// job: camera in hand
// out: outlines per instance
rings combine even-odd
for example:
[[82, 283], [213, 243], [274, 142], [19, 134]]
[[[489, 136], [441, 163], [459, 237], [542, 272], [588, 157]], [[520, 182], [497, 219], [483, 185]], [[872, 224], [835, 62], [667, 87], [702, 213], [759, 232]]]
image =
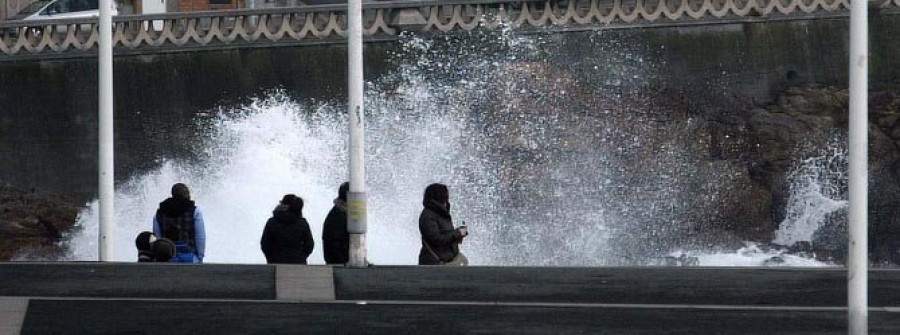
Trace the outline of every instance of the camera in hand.
[[461, 232], [463, 237], [467, 236], [468, 234], [468, 229], [466, 225], [465, 221], [462, 221], [460, 226], [455, 229], [458, 229], [456, 230]]

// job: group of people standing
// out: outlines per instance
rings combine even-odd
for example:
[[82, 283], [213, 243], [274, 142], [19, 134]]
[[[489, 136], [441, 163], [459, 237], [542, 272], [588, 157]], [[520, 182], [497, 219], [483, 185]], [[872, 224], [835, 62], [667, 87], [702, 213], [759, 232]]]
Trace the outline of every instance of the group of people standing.
[[[302, 215], [303, 199], [292, 194], [284, 195], [280, 203], [273, 211], [272, 217], [267, 222], [264, 228], [260, 244], [268, 263], [307, 264], [307, 258], [312, 252], [315, 245], [308, 222]], [[345, 182], [339, 187], [338, 196], [334, 201], [334, 205], [324, 221], [322, 237], [325, 260], [327, 264], [343, 264], [349, 261], [349, 234], [347, 228], [347, 194], [349, 190], [349, 183]]]
[[[142, 232], [135, 241], [139, 251], [139, 261], [168, 261], [186, 263], [202, 263], [205, 255], [205, 224], [202, 213], [191, 199], [189, 188], [184, 184], [178, 183], [172, 186], [171, 196], [161, 203], [153, 219], [153, 232]], [[423, 209], [419, 218], [419, 227], [422, 243], [418, 259], [419, 265], [467, 265], [468, 261], [459, 250], [459, 245], [468, 234], [467, 226], [454, 227], [450, 213], [449, 190], [445, 184], [431, 184], [426, 188], [423, 199]], [[308, 221], [303, 216], [304, 199], [292, 194], [286, 194], [274, 209], [263, 230], [260, 245], [268, 263], [305, 264], [315, 245]], [[345, 182], [338, 188], [338, 195], [324, 222], [322, 236], [324, 257], [327, 264], [343, 264], [349, 261], [350, 236], [347, 227], [347, 195], [349, 191], [349, 183]]]
[[175, 183], [171, 189], [171, 196], [161, 202], [153, 218], [152, 232], [141, 232], [135, 240], [139, 255], [138, 262], [168, 262], [191, 263], [202, 263], [205, 253], [205, 244], [206, 240], [205, 225], [202, 213], [191, 199], [189, 187], [182, 183]]

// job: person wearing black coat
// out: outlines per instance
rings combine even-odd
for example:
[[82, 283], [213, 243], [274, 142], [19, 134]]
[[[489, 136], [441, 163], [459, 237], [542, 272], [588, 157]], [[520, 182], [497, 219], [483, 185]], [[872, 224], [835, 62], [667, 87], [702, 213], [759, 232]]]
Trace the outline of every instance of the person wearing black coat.
[[422, 245], [419, 255], [419, 265], [439, 265], [443, 262], [450, 262], [459, 252], [458, 245], [468, 233], [467, 229], [463, 227], [454, 229], [449, 209], [450, 209], [448, 188], [442, 184], [431, 184], [426, 188], [423, 201], [424, 208], [419, 216], [419, 228], [422, 238]]
[[138, 250], [138, 262], [154, 262], [154, 256], [152, 248], [153, 244], [157, 239], [153, 232], [145, 231], [140, 233], [136, 238], [135, 243]]
[[281, 203], [273, 212], [273, 216], [267, 222], [261, 240], [261, 248], [269, 264], [279, 263], [294, 264], [307, 264], [307, 258], [313, 251], [314, 243], [308, 222], [302, 215], [303, 203], [302, 199], [289, 193], [282, 199]]
[[138, 262], [170, 262], [177, 252], [175, 244], [171, 240], [164, 238], [157, 238], [152, 232], [144, 231], [139, 234], [136, 239], [136, 246], [139, 252]]
[[326, 264], [343, 264], [349, 262], [349, 244], [350, 238], [347, 227], [347, 194], [349, 190], [349, 183], [345, 182], [339, 186], [338, 198], [334, 199], [334, 206], [328, 214], [324, 222], [322, 236], [324, 257]]

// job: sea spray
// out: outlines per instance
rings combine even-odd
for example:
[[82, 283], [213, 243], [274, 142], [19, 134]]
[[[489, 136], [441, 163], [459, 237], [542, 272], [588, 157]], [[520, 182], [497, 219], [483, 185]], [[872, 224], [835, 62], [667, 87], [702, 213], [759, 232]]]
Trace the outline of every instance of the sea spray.
[[[369, 234], [368, 259], [377, 264], [414, 264], [420, 248], [418, 222], [423, 190], [429, 183], [440, 182], [449, 185], [454, 219], [467, 221], [472, 234], [461, 247], [474, 265], [586, 266], [647, 264], [673, 250], [735, 239], [714, 225], [725, 214], [722, 204], [744, 195], [747, 171], [735, 163], [710, 159], [709, 124], [702, 118], [693, 116], [676, 101], [660, 101], [673, 93], [655, 91], [654, 74], [662, 65], [650, 46], [625, 34], [591, 33], [588, 45], [572, 50], [558, 37], [541, 34], [522, 36], [506, 31], [501, 34], [476, 33], [427, 38], [405, 36], [395, 58], [397, 71], [366, 83], [366, 149]], [[131, 176], [116, 189], [116, 260], [134, 260], [133, 236], [148, 228], [158, 203], [168, 196], [172, 183], [186, 182], [206, 218], [208, 237], [207, 262], [262, 263], [259, 240], [263, 225], [283, 193], [295, 193], [306, 199], [305, 215], [319, 244], [321, 225], [341, 182], [346, 181], [346, 110], [342, 101], [316, 102], [275, 91], [244, 106], [226, 106], [195, 119], [201, 131], [189, 137], [192, 155], [184, 159], [161, 151], [159, 167]], [[96, 259], [96, 202], [80, 215], [80, 231], [70, 238], [71, 260]], [[322, 263], [321, 245], [317, 245], [309, 262]]]
[[[788, 175], [790, 194], [788, 201], [784, 220], [780, 223], [773, 242], [781, 245], [790, 246], [798, 242], [814, 242], [814, 234], [822, 227], [827, 224], [845, 224], [846, 219], [845, 214], [841, 211], [848, 206], [847, 171], [847, 153], [845, 145], [838, 139], [834, 139], [826, 149], [822, 150], [819, 155], [804, 160]], [[837, 218], [832, 217], [841, 213], [845, 215]]]

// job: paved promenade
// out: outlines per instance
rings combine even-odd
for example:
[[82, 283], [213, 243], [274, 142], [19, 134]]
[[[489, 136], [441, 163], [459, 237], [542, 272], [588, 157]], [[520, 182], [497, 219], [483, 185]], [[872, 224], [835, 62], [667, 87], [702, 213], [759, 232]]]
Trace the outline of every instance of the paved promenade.
[[[738, 334], [846, 334], [846, 273], [840, 269], [760, 268], [513, 268], [481, 267], [459, 268], [397, 266], [353, 269], [312, 266], [136, 264], [132, 263], [2, 263], [0, 271], [0, 334], [95, 333], [156, 334], [252, 334], [256, 333], [401, 334]], [[900, 270], [874, 270], [870, 272], [870, 334], [900, 334]]]

